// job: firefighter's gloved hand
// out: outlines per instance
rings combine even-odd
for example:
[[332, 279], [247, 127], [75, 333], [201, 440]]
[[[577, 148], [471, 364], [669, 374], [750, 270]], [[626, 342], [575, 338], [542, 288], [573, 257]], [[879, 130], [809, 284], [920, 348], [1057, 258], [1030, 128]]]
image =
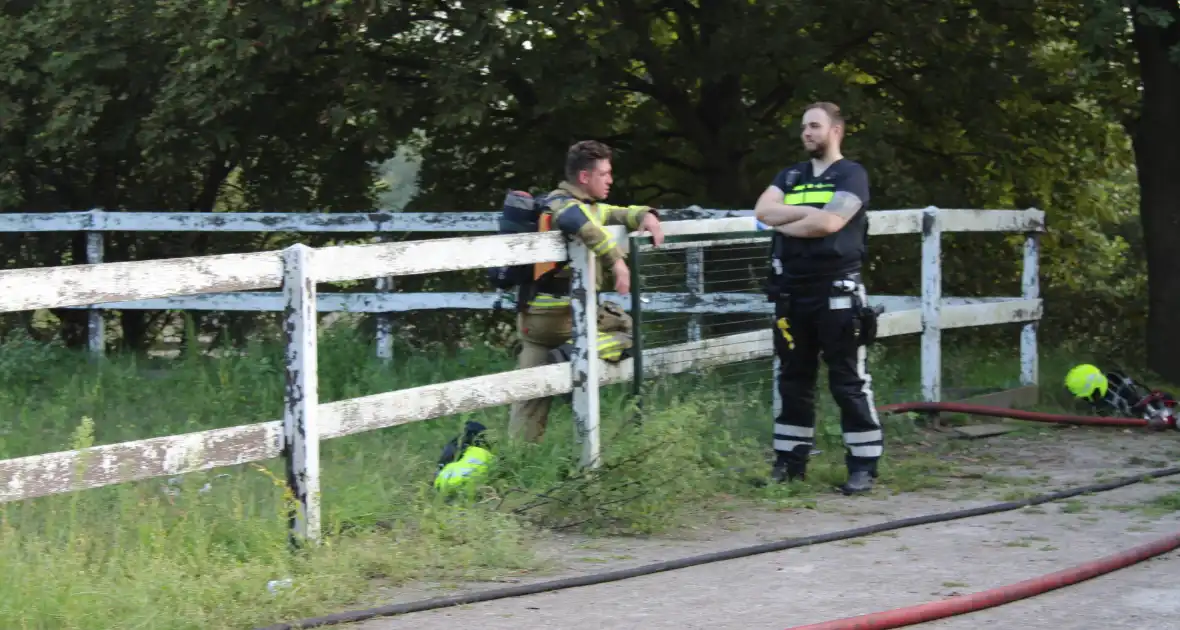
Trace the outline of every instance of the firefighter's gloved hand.
[[623, 307], [618, 303], [611, 301], [604, 301], [597, 311], [597, 326], [600, 333], [607, 332], [624, 332], [629, 334], [632, 332], [633, 322]]
[[[630, 334], [621, 332], [600, 332], [597, 347], [599, 359], [611, 363], [616, 363], [633, 355]], [[574, 345], [572, 341], [567, 342], [551, 350], [547, 354], [548, 365], [566, 362], [570, 362], [575, 351]]]

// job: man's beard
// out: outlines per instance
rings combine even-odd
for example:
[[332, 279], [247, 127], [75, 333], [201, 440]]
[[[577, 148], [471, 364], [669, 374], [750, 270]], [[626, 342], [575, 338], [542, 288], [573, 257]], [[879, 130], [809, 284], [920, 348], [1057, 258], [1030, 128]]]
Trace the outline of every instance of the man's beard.
[[827, 142], [820, 141], [815, 143], [814, 147], [808, 151], [810, 156], [815, 159], [821, 159], [825, 157], [828, 146]]

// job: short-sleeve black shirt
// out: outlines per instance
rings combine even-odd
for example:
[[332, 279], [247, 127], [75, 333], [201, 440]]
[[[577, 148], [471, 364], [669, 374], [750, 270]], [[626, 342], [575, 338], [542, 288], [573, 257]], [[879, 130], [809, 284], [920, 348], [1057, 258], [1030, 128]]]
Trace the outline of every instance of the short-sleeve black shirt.
[[821, 208], [830, 201], [836, 192], [845, 191], [854, 194], [862, 200], [862, 207], [839, 232], [819, 238], [797, 238], [775, 233], [774, 256], [778, 261], [775, 283], [783, 288], [839, 278], [860, 271], [867, 250], [867, 211], [870, 199], [869, 177], [865, 168], [857, 162], [847, 159], [839, 159], [818, 176], [814, 175], [811, 161], [802, 162], [785, 168], [776, 175], [772, 184], [784, 192], [783, 204]]
[[[791, 205], [804, 205], [814, 207], [821, 207], [831, 199], [830, 193], [825, 197], [825, 192], [835, 193], [841, 191], [846, 191], [856, 195], [866, 208], [870, 200], [869, 178], [866, 169], [857, 162], [844, 158], [833, 163], [818, 177], [814, 177], [811, 161], [803, 162], [783, 169], [775, 177], [772, 184], [784, 192], [789, 199], [793, 192], [798, 195], [807, 194], [816, 200], [797, 203], [785, 200], [782, 202]], [[801, 188], [809, 185], [815, 188]]]

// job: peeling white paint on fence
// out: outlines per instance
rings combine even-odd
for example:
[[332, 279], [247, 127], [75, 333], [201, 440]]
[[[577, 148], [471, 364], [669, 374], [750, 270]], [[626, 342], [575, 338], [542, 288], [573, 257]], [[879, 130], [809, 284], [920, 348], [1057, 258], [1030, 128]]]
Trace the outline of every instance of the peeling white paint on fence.
[[281, 455], [282, 428], [280, 420], [93, 447], [88, 449], [58, 452], [0, 461], [0, 503], [100, 487], [137, 480], [176, 475], [274, 458]]
[[282, 252], [284, 270], [283, 285], [285, 301], [283, 332], [285, 340], [284, 451], [288, 486], [295, 498], [290, 521], [293, 542], [298, 544], [306, 540], [315, 541], [320, 538], [320, 472], [318, 410], [318, 340], [316, 298], [316, 278], [312, 271], [312, 249], [297, 243]]
[[[279, 213], [110, 212], [96, 209], [90, 211], [47, 213], [0, 213], [0, 232], [108, 231], [189, 232], [279, 232], [324, 233], [497, 232], [498, 212], [490, 211], [419, 213], [391, 213], [387, 212], [345, 213], [301, 212]], [[967, 210], [945, 209], [949, 217], [946, 231], [1030, 231], [1043, 229], [1043, 212], [1036, 210]], [[921, 209], [870, 210], [870, 235], [920, 232]], [[662, 220], [672, 222], [754, 217], [751, 209], [685, 209], [660, 209]]]
[[100, 303], [205, 293], [276, 288], [281, 285], [281, 260], [278, 252], [261, 252], [171, 259], [9, 270], [0, 271], [0, 313], [70, 306], [83, 306]]
[[921, 232], [922, 210], [893, 210], [889, 211], [868, 211], [868, 231], [870, 236], [879, 235], [912, 234]]
[[[83, 451], [71, 451], [0, 461], [0, 503], [103, 486], [152, 477], [169, 476], [281, 457], [283, 450], [283, 420], [94, 447]], [[569, 362], [480, 376], [320, 404], [316, 410], [321, 439], [329, 439], [494, 407], [536, 398], [568, 394], [573, 389]], [[677, 374], [736, 362], [771, 357], [774, 349], [770, 330], [748, 332], [657, 348], [645, 352], [645, 375], [652, 376]], [[919, 333], [920, 319], [918, 310], [883, 314], [879, 321], [879, 337]], [[616, 364], [600, 361], [599, 384], [606, 385], [627, 382], [633, 377], [633, 359], [626, 359]], [[74, 470], [84, 471], [76, 480]]]
[[[391, 213], [219, 213], [107, 212], [96, 209], [86, 212], [31, 214], [12, 213], [0, 215], [0, 231], [88, 231], [88, 263], [102, 262], [102, 231], [171, 231], [347, 233], [372, 233], [387, 244], [392, 232], [494, 232], [497, 228], [497, 212]], [[149, 293], [124, 294], [141, 299], [124, 299], [109, 295], [99, 296], [101, 304], [79, 304], [74, 297], [57, 307], [89, 307], [89, 345], [96, 356], [101, 354], [105, 343], [101, 309], [160, 309], [273, 311], [282, 308], [276, 297], [264, 296], [255, 301], [248, 298], [214, 297], [221, 290], [245, 291], [252, 284], [230, 282], [223, 289], [194, 286], [188, 297], [162, 297], [154, 300]], [[705, 234], [754, 231], [753, 210], [715, 210], [692, 208], [661, 210], [664, 232], [669, 235], [690, 233]], [[942, 210], [945, 231], [1044, 230], [1044, 212], [1033, 210]], [[376, 340], [377, 354], [384, 361], [392, 358], [392, 312], [422, 308], [469, 308], [462, 303], [452, 306], [402, 306], [398, 302], [385, 309], [386, 302], [353, 294], [337, 297], [327, 294], [321, 301], [320, 312], [377, 312]], [[325, 249], [325, 265], [347, 270], [346, 261], [329, 259], [372, 256], [377, 253], [389, 260], [373, 261], [373, 267], [404, 268], [404, 260], [436, 255], [438, 250], [414, 245], [400, 250], [357, 250], [352, 246]], [[923, 210], [870, 210], [869, 235], [921, 233]], [[394, 276], [372, 275], [372, 269], [341, 272], [340, 279], [376, 278], [376, 292], [391, 292]], [[151, 262], [127, 263], [130, 285], [152, 288], [152, 279], [136, 273], [151, 271]], [[550, 237], [549, 242], [516, 245], [537, 250], [537, 258], [565, 257], [562, 245]], [[45, 307], [52, 297], [38, 295], [39, 299], [12, 303], [11, 311]], [[713, 245], [762, 242], [763, 238], [735, 238], [709, 243]], [[441, 260], [436, 266], [415, 273], [457, 270], [454, 265]], [[619, 225], [609, 227], [625, 251], [629, 245]], [[700, 249], [694, 243], [665, 243], [664, 249]], [[692, 326], [699, 326], [699, 318], [689, 323], [689, 339], [697, 338]], [[1026, 328], [1026, 340], [1035, 340], [1035, 328]], [[72, 272], [64, 280], [83, 277]], [[494, 298], [487, 308], [501, 306]]]
[[569, 247], [572, 275], [570, 283], [570, 299], [572, 314], [572, 334], [574, 342], [571, 363], [571, 378], [573, 417], [577, 443], [581, 445], [580, 465], [585, 468], [596, 468], [601, 464], [599, 436], [599, 377], [600, 365], [598, 347], [598, 312], [596, 260], [591, 250], [579, 240], [574, 240]]
[[[388, 308], [378, 313], [375, 324], [377, 355], [379, 359], [388, 362], [393, 359], [393, 346], [394, 338], [393, 321]], [[379, 294], [391, 294], [395, 287], [395, 276], [383, 276], [376, 278], [375, 289]], [[384, 242], [389, 242], [389, 236], [381, 237]]]
[[322, 405], [320, 411], [321, 437], [327, 439], [487, 408], [509, 404], [513, 402], [568, 393], [571, 389], [571, 376], [569, 364], [563, 363], [474, 377], [344, 400]]
[[[1039, 232], [1029, 232], [1026, 236], [1024, 247], [1024, 256], [1022, 274], [1022, 291], [1024, 299], [1040, 301], [1039, 270]], [[1038, 381], [1039, 367], [1037, 347], [1038, 316], [1037, 320], [1030, 321], [1023, 326], [1020, 339], [1021, 385], [1035, 385]]]
[[[105, 352], [105, 341], [104, 324], [102, 311], [97, 308], [91, 308], [88, 313], [88, 342], [89, 350], [92, 356], [102, 356]], [[87, 241], [86, 256], [88, 264], [98, 264], [103, 261], [104, 249], [104, 241], [101, 233], [92, 232], [87, 234]]]
[[939, 328], [943, 330], [948, 329], [1034, 321], [1041, 318], [1042, 308], [1040, 299], [1012, 299], [1004, 302], [947, 306], [945, 300], [939, 310]]
[[1044, 212], [1036, 209], [1024, 210], [987, 210], [965, 209], [941, 209], [937, 209], [940, 219], [942, 232], [1025, 232], [1040, 231], [1044, 229]]
[[886, 337], [922, 333], [923, 329], [922, 311], [918, 309], [883, 313], [878, 319], [878, 328], [877, 337]]
[[[300, 245], [281, 252], [0, 271], [0, 312], [46, 308], [159, 304], [166, 308], [248, 306], [286, 311], [288, 327], [287, 389], [283, 420], [0, 461], [0, 503], [286, 456], [291, 482], [303, 507], [292, 529], [313, 539], [318, 531], [318, 441], [543, 396], [573, 392], [587, 466], [598, 460], [597, 387], [632, 379], [634, 363], [630, 358], [614, 365], [597, 360], [593, 259], [580, 246], [568, 247], [557, 233], [331, 247], [312, 250]], [[580, 274], [575, 289], [577, 354], [574, 362], [471, 378], [324, 404], [317, 403], [315, 363], [316, 312], [333, 299], [336, 306], [379, 312], [425, 308], [488, 308], [492, 294], [352, 294], [316, 295], [314, 283], [452, 271], [572, 259]], [[934, 401], [940, 396], [939, 334], [942, 329], [1025, 321], [1021, 342], [1021, 380], [1035, 379], [1035, 326], [1043, 311], [1037, 280], [1035, 232], [1043, 231], [1043, 214], [1038, 211], [941, 211], [934, 209], [879, 212], [872, 217], [870, 234], [923, 233], [922, 296], [870, 296], [870, 303], [887, 307], [877, 326], [880, 337], [922, 333], [924, 397]], [[939, 235], [944, 231], [1023, 231], [1027, 233], [1022, 297], [942, 298]], [[644, 353], [645, 377], [678, 373], [773, 355], [770, 329], [648, 350]], [[644, 309], [694, 313], [769, 313], [770, 306], [760, 294], [650, 294]], [[670, 234], [749, 232], [753, 219], [741, 217], [685, 222], [665, 231]], [[66, 218], [87, 230], [106, 213], [80, 213]], [[283, 287], [281, 293], [222, 293]], [[44, 228], [47, 224], [25, 215], [18, 220]], [[631, 295], [613, 296], [614, 300], [629, 306]]]
[[[388, 313], [434, 310], [491, 310], [507, 307], [498, 293], [470, 293], [448, 292], [420, 293], [358, 293], [318, 293], [317, 308], [320, 312]], [[687, 314], [741, 314], [745, 313], [772, 314], [773, 307], [762, 294], [733, 292], [693, 293], [652, 292], [644, 294], [644, 311]], [[199, 295], [101, 304], [104, 309], [229, 311], [283, 311], [284, 303], [281, 292], [238, 292]], [[922, 299], [917, 296], [889, 295], [868, 295], [869, 305], [879, 305], [890, 311], [920, 308]], [[943, 305], [995, 303], [1023, 299], [1019, 297], [952, 297], [943, 297]], [[631, 294], [621, 296], [613, 292], [602, 292], [602, 299], [614, 301], [630, 310]]]
[[928, 402], [938, 402], [941, 398], [941, 324], [942, 298], [941, 259], [941, 218], [939, 210], [932, 207], [926, 209], [923, 215], [922, 234], [921, 293], [922, 297], [921, 314], [922, 337], [921, 342], [921, 359], [922, 391], [924, 400]]
[[566, 261], [568, 257], [564, 240], [559, 232], [532, 234], [483, 236], [406, 242], [335, 246], [314, 249], [313, 266], [318, 283], [368, 279], [386, 276], [418, 275], [487, 268], [496, 266]]
[[[81, 212], [35, 213], [0, 213], [0, 232], [106, 231], [157, 232], [284, 232], [319, 233], [496, 232], [498, 228], [498, 211], [415, 213], [330, 213], [316, 212], [270, 213], [222, 212], [214, 213], [171, 212], [107, 212], [96, 209]], [[753, 210], [698, 209], [662, 209], [661, 214], [665, 220], [688, 221], [736, 217], [753, 217]]]

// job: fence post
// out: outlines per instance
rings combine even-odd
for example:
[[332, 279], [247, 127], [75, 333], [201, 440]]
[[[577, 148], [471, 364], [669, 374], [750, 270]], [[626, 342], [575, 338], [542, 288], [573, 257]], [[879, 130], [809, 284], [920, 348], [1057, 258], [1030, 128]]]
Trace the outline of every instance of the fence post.
[[631, 288], [630, 295], [631, 299], [632, 335], [633, 394], [636, 398], [637, 405], [642, 411], [642, 396], [644, 375], [643, 354], [644, 350], [642, 326], [643, 322], [642, 295], [642, 276], [640, 269], [642, 263], [641, 242], [649, 237], [629, 236], [630, 276]]
[[[393, 334], [392, 325], [393, 317], [390, 312], [381, 312], [376, 314], [375, 322], [376, 332], [376, 349], [377, 357], [384, 362], [390, 362], [393, 357]], [[395, 278], [390, 276], [376, 278], [375, 289], [377, 293], [389, 293], [394, 290]], [[383, 235], [378, 238], [379, 242], [392, 242], [392, 237]]]
[[[704, 254], [703, 247], [693, 247], [686, 250], [686, 287], [691, 298], [699, 297], [704, 291]], [[700, 341], [701, 337], [702, 314], [695, 313], [690, 316], [687, 333], [687, 341], [692, 342]]]
[[[86, 260], [88, 264], [99, 264], [103, 262], [104, 252], [103, 212], [102, 208], [95, 208], [90, 211], [89, 226], [87, 233]], [[88, 311], [88, 347], [92, 357], [102, 357], [105, 353], [105, 329], [102, 309], [92, 306]]]
[[931, 206], [924, 209], [922, 223], [921, 313], [922, 322], [921, 357], [922, 399], [929, 402], [939, 402], [941, 398], [941, 338], [940, 323], [942, 283], [941, 278], [941, 222], [938, 208]]
[[[1036, 385], [1038, 381], [1039, 366], [1037, 344], [1037, 333], [1039, 321], [1035, 320], [1026, 323], [1022, 329], [1020, 343], [1021, 377], [1020, 381], [1023, 386]], [[1039, 283], [1039, 233], [1030, 232], [1026, 234], [1024, 248], [1024, 256], [1022, 274], [1022, 294], [1024, 299], [1036, 299], [1040, 298]]]
[[596, 468], [600, 465], [599, 418], [599, 362], [597, 338], [597, 272], [595, 255], [578, 239], [572, 239], [568, 248], [572, 273], [571, 284], [571, 298], [574, 350], [571, 360], [573, 416], [577, 440], [582, 445], [581, 462], [582, 468]]
[[316, 414], [318, 403], [318, 365], [316, 285], [313, 264], [313, 250], [304, 244], [296, 244], [283, 250], [284, 335], [286, 343], [283, 436], [288, 487], [295, 498], [289, 514], [291, 541], [295, 547], [304, 541], [318, 541], [320, 533], [319, 431]]

